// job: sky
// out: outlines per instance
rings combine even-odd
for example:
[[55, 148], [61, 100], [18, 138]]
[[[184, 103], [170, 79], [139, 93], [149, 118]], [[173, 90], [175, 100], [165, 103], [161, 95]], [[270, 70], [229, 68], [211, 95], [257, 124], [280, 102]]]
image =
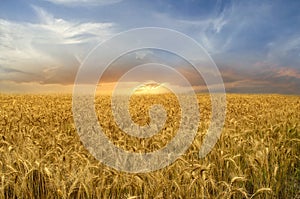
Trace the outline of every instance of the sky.
[[[46, 92], [71, 92], [78, 69], [88, 54], [96, 45], [109, 39], [119, 33], [133, 28], [152, 27], [159, 27], [175, 30], [187, 35], [203, 46], [220, 70], [227, 92], [240, 93], [261, 93], [300, 94], [300, 1], [275, 1], [224, 1], [180, 0], [176, 1], [168, 0], [16, 0], [1, 0], [0, 7], [0, 92], [25, 93]], [[122, 72], [132, 64], [145, 63], [150, 60], [169, 64], [185, 75], [197, 92], [203, 91], [204, 82], [183, 59], [174, 57], [171, 53], [166, 53], [156, 50], [142, 50], [142, 51], [126, 55], [112, 64], [101, 79], [103, 89], [112, 89], [114, 84], [122, 76]], [[183, 86], [174, 79], [168, 77], [165, 84], [177, 84]], [[151, 77], [141, 74], [138, 81], [151, 81]], [[169, 76], [165, 73], [158, 73], [163, 78]]]

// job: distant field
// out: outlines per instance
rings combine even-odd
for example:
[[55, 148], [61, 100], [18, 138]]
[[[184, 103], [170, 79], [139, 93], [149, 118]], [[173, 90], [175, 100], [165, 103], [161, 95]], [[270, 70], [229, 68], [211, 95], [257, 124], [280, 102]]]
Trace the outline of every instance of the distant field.
[[[203, 94], [198, 95], [201, 119], [197, 136], [192, 145], [185, 154], [169, 167], [149, 173], [131, 174], [118, 171], [110, 168], [99, 162], [89, 154], [82, 144], [76, 132], [72, 114], [72, 95], [9, 95], [1, 94], [0, 102], [0, 198], [300, 198], [300, 96], [266, 95], [249, 95], [227, 94], [227, 112], [225, 125], [221, 137], [212, 151], [203, 159], [199, 159], [198, 152], [204, 135], [209, 125], [211, 109], [209, 95]], [[134, 152], [147, 152], [156, 150], [166, 145], [175, 134], [179, 124], [180, 116], [180, 108], [174, 95], [142, 95], [132, 97], [130, 103], [130, 111], [133, 121], [141, 125], [149, 123], [147, 109], [151, 104], [160, 103], [165, 106], [168, 115], [167, 122], [162, 131], [153, 137], [144, 139], [132, 137], [120, 131], [113, 119], [110, 107], [110, 96], [97, 96], [96, 101], [96, 106], [99, 122], [105, 133], [113, 143], [126, 150]]]

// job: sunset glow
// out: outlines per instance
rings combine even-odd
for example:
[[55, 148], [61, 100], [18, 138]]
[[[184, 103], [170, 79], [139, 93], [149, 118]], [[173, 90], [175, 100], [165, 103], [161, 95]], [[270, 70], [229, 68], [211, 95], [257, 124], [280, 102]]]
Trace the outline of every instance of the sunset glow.
[[137, 88], [135, 90], [135, 94], [159, 94], [171, 92], [165, 87], [164, 88], [164, 84], [162, 84], [154, 82], [149, 82], [144, 84], [143, 84]]

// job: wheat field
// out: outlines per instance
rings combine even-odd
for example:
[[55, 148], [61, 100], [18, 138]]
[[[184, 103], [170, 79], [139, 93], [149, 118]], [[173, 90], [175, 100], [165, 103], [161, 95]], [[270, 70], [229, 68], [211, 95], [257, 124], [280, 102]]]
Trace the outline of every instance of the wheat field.
[[[72, 114], [72, 95], [18, 95], [0, 94], [0, 198], [156, 198], [300, 198], [300, 96], [237, 94], [228, 94], [226, 121], [220, 138], [213, 150], [204, 158], [200, 159], [198, 153], [203, 138], [210, 122], [211, 106], [209, 95], [205, 94], [198, 94], [201, 119], [199, 123], [198, 132], [193, 143], [184, 155], [169, 166], [153, 172], [132, 174], [109, 168], [94, 158], [84, 147], [76, 131]], [[175, 96], [168, 94], [164, 95], [148, 95], [132, 96], [130, 103], [130, 112], [133, 121], [140, 125], [146, 125], [149, 121], [147, 110], [152, 104], [161, 103], [165, 108], [168, 116], [165, 126], [158, 134], [150, 138], [135, 138], [124, 133], [116, 124], [111, 113], [109, 96], [97, 96], [95, 102], [99, 123], [112, 143], [127, 151], [143, 153], [156, 150], [166, 145], [172, 138], [176, 132], [180, 118], [180, 108]]]

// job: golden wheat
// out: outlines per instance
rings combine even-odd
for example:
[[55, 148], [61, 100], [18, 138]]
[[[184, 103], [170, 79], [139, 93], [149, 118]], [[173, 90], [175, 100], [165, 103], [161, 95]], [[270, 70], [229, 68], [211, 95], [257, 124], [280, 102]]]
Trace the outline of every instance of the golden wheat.
[[[300, 163], [299, 159], [300, 143], [300, 96], [264, 95], [243, 95], [231, 94], [227, 96], [227, 113], [225, 125], [220, 139], [212, 151], [204, 159], [199, 159], [198, 153], [203, 137], [210, 123], [211, 105], [209, 95], [203, 94], [198, 95], [201, 118], [195, 140], [186, 153], [170, 166], [157, 171], [146, 173], [130, 174], [112, 169], [97, 161], [83, 146], [76, 132], [72, 114], [72, 95], [6, 95], [2, 94], [0, 98], [0, 198], [155, 198], [295, 198], [300, 197]], [[130, 111], [133, 121], [140, 125], [149, 123], [148, 109], [152, 104], [161, 103], [165, 108], [168, 116], [165, 126], [154, 136], [150, 138], [138, 138], [127, 135], [116, 125], [110, 108], [111, 100], [109, 96], [97, 96], [95, 102], [99, 123], [112, 142], [125, 150], [135, 152], [147, 152], [154, 151], [164, 146], [171, 140], [179, 126], [180, 116], [180, 107], [174, 95], [151, 95], [132, 96], [130, 103]]]

